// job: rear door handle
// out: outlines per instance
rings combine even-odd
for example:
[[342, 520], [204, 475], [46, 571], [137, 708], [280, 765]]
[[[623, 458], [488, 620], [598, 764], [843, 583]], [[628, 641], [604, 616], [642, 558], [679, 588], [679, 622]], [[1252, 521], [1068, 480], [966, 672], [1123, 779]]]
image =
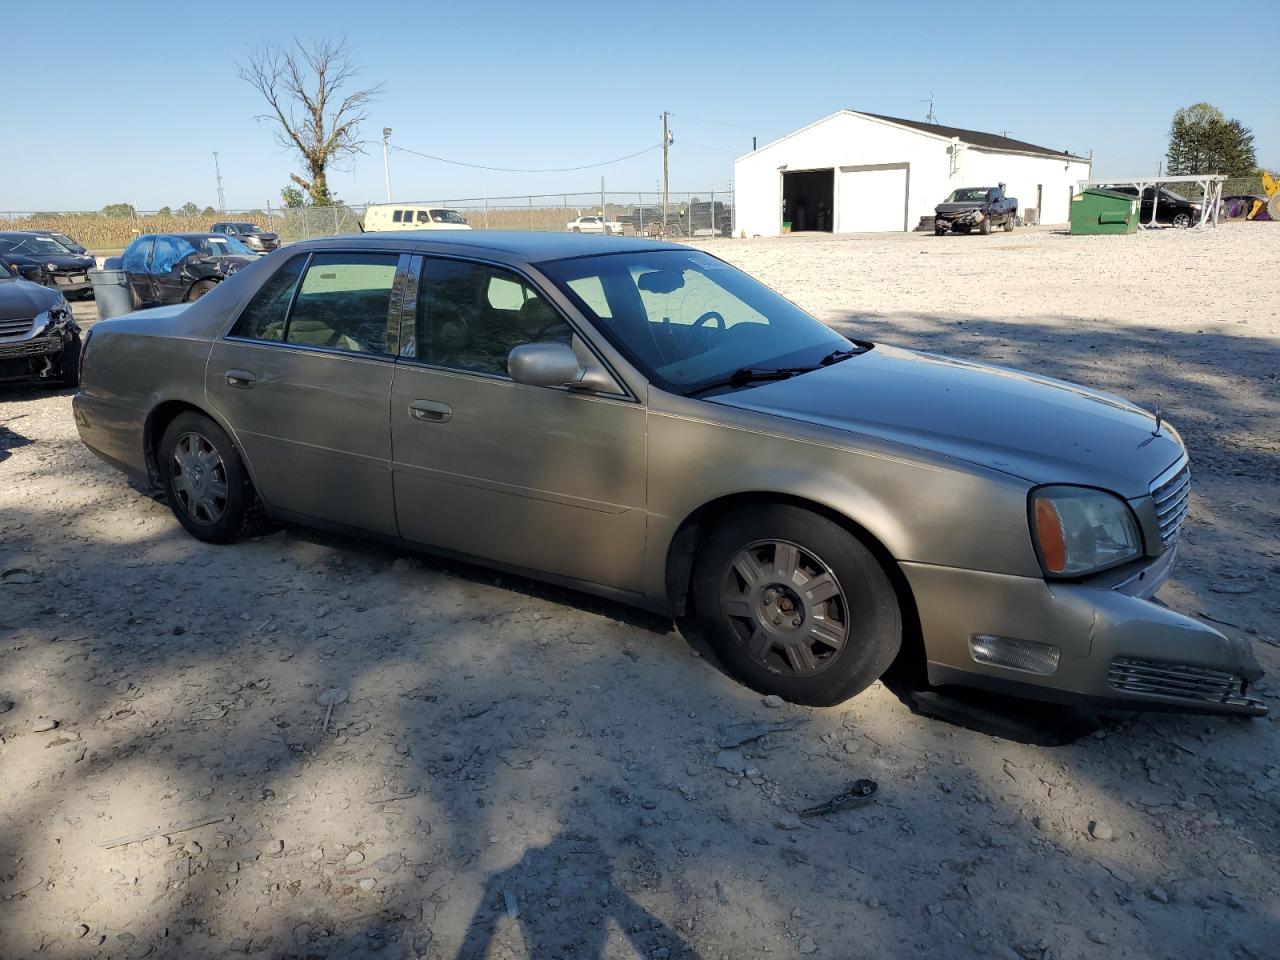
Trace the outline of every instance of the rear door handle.
[[230, 386], [242, 389], [252, 389], [256, 382], [256, 375], [252, 372], [241, 370], [228, 370], [224, 376], [225, 380]]
[[452, 416], [452, 411], [449, 405], [440, 402], [418, 399], [410, 402], [408, 406], [408, 412], [411, 417], [419, 421], [433, 423], [441, 423], [448, 422]]

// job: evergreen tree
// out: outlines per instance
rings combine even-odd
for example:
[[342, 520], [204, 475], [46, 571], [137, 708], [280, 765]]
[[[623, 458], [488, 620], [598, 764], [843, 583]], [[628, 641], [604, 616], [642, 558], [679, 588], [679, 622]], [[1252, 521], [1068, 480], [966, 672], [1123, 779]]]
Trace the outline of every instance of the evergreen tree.
[[1231, 177], [1252, 176], [1257, 166], [1252, 131], [1236, 119], [1227, 119], [1219, 109], [1208, 103], [1199, 103], [1177, 111], [1172, 120], [1166, 157], [1168, 174], [1175, 175], [1221, 174]]

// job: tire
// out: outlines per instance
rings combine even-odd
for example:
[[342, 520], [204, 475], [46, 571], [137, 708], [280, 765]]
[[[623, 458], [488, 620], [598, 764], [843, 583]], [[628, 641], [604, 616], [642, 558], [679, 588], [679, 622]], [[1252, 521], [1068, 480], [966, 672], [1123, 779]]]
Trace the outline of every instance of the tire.
[[576, 226], [572, 227], [572, 232], [576, 233], [580, 233], [581, 231], [580, 227]]
[[77, 388], [79, 384], [80, 361], [82, 346], [81, 336], [77, 332], [65, 345], [59, 359], [60, 373], [60, 385], [66, 388]]
[[216, 281], [206, 279], [198, 281], [191, 286], [186, 295], [185, 302], [193, 302], [199, 299], [211, 291], [217, 285]]
[[[701, 630], [727, 670], [751, 689], [796, 703], [821, 706], [839, 704], [865, 689], [886, 671], [897, 655], [902, 643], [902, 617], [894, 587], [876, 557], [862, 543], [833, 521], [799, 507], [766, 503], [732, 511], [711, 531], [698, 553], [694, 574], [694, 609]], [[743, 569], [753, 572], [750, 581], [742, 574]]]
[[1171, 224], [1174, 227], [1180, 229], [1186, 229], [1192, 226], [1192, 217], [1190, 213], [1186, 212], [1179, 212], [1172, 217]]
[[947, 232], [946, 228], [934, 227], [935, 236], [939, 237], [944, 236]]
[[1015, 225], [1014, 217], [1011, 214], [1005, 221], [1003, 225], [1003, 230], [1006, 232], [1013, 232]]
[[991, 234], [992, 230], [990, 217], [984, 217], [979, 226], [980, 235], [987, 236]]
[[[211, 543], [230, 543], [240, 538], [257, 518], [260, 507], [242, 459], [227, 433], [207, 416], [190, 411], [178, 414], [165, 430], [156, 452], [163, 486], [169, 506], [182, 526], [194, 537]], [[184, 479], [184, 469], [189, 479]]]

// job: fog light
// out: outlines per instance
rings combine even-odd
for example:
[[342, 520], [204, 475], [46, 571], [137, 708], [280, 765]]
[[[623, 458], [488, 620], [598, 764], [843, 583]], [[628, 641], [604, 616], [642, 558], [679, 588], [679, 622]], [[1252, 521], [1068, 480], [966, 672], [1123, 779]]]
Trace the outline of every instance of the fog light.
[[1052, 675], [1057, 669], [1060, 658], [1060, 650], [1056, 646], [1018, 639], [976, 633], [970, 637], [969, 645], [972, 658], [978, 662], [1041, 675]]

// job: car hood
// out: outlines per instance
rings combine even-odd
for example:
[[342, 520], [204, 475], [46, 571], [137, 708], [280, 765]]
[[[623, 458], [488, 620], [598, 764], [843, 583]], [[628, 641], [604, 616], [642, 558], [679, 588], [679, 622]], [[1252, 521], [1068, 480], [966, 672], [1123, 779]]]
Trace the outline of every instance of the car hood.
[[50, 288], [24, 280], [0, 280], [0, 320], [29, 319], [49, 309], [62, 298], [61, 294]]
[[51, 263], [62, 269], [92, 269], [95, 265], [95, 261], [89, 257], [71, 254], [17, 253], [19, 254], [6, 254], [8, 261], [42, 265]]
[[1069, 483], [1100, 487], [1130, 498], [1148, 494], [1150, 482], [1184, 454], [1181, 439], [1167, 424], [1154, 436], [1155, 417], [1115, 396], [1029, 373], [878, 345], [873, 350], [820, 370], [711, 398], [712, 402], [811, 423], [928, 451], [1016, 476], [1035, 484]]

